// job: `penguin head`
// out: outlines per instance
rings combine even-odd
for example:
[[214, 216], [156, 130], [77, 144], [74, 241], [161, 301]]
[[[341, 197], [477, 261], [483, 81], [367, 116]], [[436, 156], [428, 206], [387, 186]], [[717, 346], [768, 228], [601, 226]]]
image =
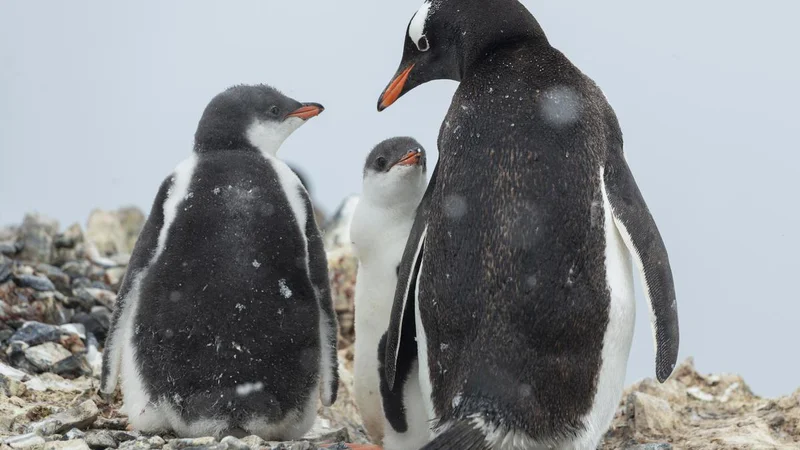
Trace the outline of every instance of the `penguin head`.
[[395, 75], [378, 100], [378, 110], [382, 112], [407, 92], [420, 85], [432, 80], [445, 79], [460, 81], [471, 66], [482, 58], [492, 49], [509, 43], [530, 40], [547, 42], [543, 31], [534, 18], [518, 0], [426, 0], [412, 17], [407, 27], [401, 63]]
[[320, 114], [324, 109], [322, 105], [315, 103], [301, 103], [284, 95], [276, 89], [263, 85], [240, 85], [232, 87], [214, 97], [206, 108], [200, 120], [195, 136], [195, 152], [253, 149], [269, 155], [274, 156], [285, 139], [289, 136], [307, 120]]
[[409, 137], [396, 137], [381, 141], [369, 154], [365, 162], [363, 173], [363, 196], [380, 203], [397, 204], [411, 202], [418, 203], [426, 187], [426, 156], [424, 148], [414, 139]]

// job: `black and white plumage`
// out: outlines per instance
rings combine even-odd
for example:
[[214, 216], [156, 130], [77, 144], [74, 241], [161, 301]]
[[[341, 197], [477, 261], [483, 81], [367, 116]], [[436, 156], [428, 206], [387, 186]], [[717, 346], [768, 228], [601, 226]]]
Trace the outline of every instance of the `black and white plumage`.
[[282, 142], [305, 121], [323, 111], [320, 104], [302, 104], [265, 85], [232, 87], [214, 98], [206, 108], [196, 131], [194, 151], [163, 183], [135, 248], [121, 290], [104, 355], [101, 394], [112, 394], [120, 377], [125, 409], [134, 428], [144, 431], [172, 429], [181, 436], [218, 436], [239, 430], [268, 439], [290, 439], [300, 437], [312, 426], [319, 397], [326, 406], [334, 403], [338, 384], [336, 344], [336, 320], [331, 301], [325, 252], [307, 192], [291, 169], [275, 156]]
[[[394, 428], [384, 426], [384, 416], [380, 391], [378, 345], [388, 325], [397, 281], [397, 271], [414, 218], [416, 210], [426, 188], [426, 157], [424, 149], [414, 138], [396, 137], [380, 142], [368, 155], [364, 165], [362, 194], [353, 215], [350, 235], [359, 261], [357, 280], [355, 291], [355, 334], [354, 396], [366, 429], [374, 442], [386, 441], [387, 446], [396, 441]], [[397, 416], [395, 409], [409, 410], [408, 414], [417, 420], [410, 428], [427, 429], [427, 413], [423, 409], [402, 403], [388, 406], [388, 416]], [[418, 390], [418, 386], [407, 386], [405, 390]], [[410, 377], [409, 382], [416, 383], [416, 378]], [[407, 433], [407, 426], [398, 432]]]
[[673, 280], [665, 246], [623, 156], [622, 134], [614, 112], [599, 88], [548, 41], [541, 27], [521, 3], [515, 0], [436, 0], [423, 3], [408, 25], [401, 65], [378, 102], [381, 111], [414, 87], [433, 79], [450, 79], [461, 82], [440, 130], [438, 164], [419, 208], [405, 251], [385, 345], [385, 403], [403, 394], [398, 385], [418, 360], [423, 401], [435, 426], [430, 437], [440, 435], [427, 448], [555, 449], [594, 449], [611, 422], [621, 395], [633, 332], [634, 312], [631, 253], [640, 269], [652, 315], [656, 349], [656, 376], [663, 382], [671, 373], [677, 360], [679, 332]]

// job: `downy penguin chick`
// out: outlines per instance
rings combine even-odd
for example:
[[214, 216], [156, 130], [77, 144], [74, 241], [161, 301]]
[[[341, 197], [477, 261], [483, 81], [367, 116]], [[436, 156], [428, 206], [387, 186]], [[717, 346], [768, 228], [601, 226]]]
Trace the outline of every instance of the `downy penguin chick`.
[[308, 120], [324, 111], [320, 104], [298, 102], [265, 85], [232, 87], [215, 97], [206, 108], [196, 131], [193, 154], [163, 181], [134, 250], [122, 286], [105, 350], [100, 392], [106, 396], [113, 394], [120, 376], [125, 411], [133, 428], [145, 432], [172, 430], [185, 437], [255, 434], [267, 440], [287, 440], [301, 437], [313, 424], [319, 397], [325, 406], [334, 403], [338, 384], [336, 343], [337, 325], [330, 294], [326, 257], [308, 194], [290, 168], [275, 156], [283, 141]]

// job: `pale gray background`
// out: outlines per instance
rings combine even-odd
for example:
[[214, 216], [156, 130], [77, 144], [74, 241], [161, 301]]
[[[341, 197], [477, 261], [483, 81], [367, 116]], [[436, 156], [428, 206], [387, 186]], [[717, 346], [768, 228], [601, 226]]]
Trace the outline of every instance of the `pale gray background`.
[[[300, 165], [312, 179], [315, 198], [330, 213], [344, 195], [359, 191], [362, 160], [373, 144], [395, 134], [415, 135], [435, 157], [436, 136], [456, 83], [439, 81], [419, 88], [382, 114], [376, 112], [376, 100], [399, 63], [405, 27], [422, 0], [276, 1], [73, 2], [0, 0], [0, 224], [16, 223], [33, 208], [68, 223], [85, 220], [92, 207], [114, 208], [132, 203], [148, 211], [160, 181], [190, 152], [197, 119], [211, 97], [233, 83], [269, 82], [299, 100], [323, 102], [328, 111], [299, 130], [284, 146], [279, 156]], [[797, 292], [800, 216], [797, 210], [800, 174], [797, 136], [800, 100], [798, 52], [800, 3], [791, 0], [751, 2], [677, 0], [663, 5], [639, 1], [526, 0], [555, 45], [603, 88], [622, 122], [629, 162], [668, 245], [677, 284], [682, 337], [681, 358], [693, 355], [700, 370], [741, 372], [757, 393], [775, 396], [800, 387], [798, 343], [800, 296]], [[653, 347], [644, 300], [639, 302], [637, 330], [629, 367], [629, 381], [654, 374]]]

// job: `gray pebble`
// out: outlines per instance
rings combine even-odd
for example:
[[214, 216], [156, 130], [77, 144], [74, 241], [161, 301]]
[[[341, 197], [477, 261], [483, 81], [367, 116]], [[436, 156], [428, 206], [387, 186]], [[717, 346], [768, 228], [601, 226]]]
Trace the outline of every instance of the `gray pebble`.
[[28, 287], [40, 291], [55, 291], [56, 289], [55, 285], [47, 278], [33, 275], [20, 275], [14, 277], [14, 280], [17, 285], [21, 287]]
[[117, 448], [117, 442], [109, 431], [103, 430], [93, 430], [88, 432], [87, 432], [84, 439], [90, 448], [94, 449]]
[[31, 346], [42, 344], [48, 342], [55, 342], [59, 340], [62, 332], [58, 327], [52, 325], [35, 322], [27, 322], [11, 336], [10, 341], [13, 342], [23, 342]]

